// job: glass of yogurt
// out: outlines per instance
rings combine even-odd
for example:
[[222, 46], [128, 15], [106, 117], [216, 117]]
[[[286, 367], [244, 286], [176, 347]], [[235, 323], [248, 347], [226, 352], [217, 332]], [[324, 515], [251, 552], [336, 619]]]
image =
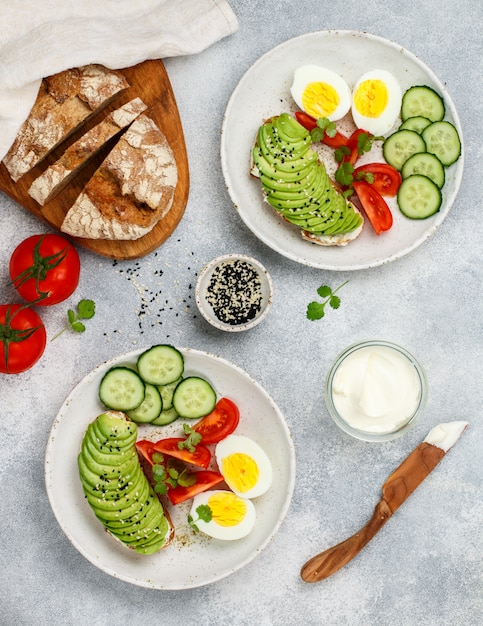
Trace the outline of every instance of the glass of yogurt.
[[388, 441], [402, 435], [415, 425], [424, 409], [427, 398], [427, 379], [421, 364], [404, 348], [391, 342], [380, 340], [368, 340], [350, 346], [338, 356], [328, 373], [325, 385], [325, 400], [330, 414], [339, 427], [347, 433], [361, 440], [377, 442]]

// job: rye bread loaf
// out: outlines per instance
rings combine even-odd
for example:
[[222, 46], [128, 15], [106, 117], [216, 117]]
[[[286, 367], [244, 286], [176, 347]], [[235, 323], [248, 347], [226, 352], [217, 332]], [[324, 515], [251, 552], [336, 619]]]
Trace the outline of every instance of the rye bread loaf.
[[107, 115], [102, 121], [87, 132], [78, 140], [70, 146], [66, 150], [58, 160], [50, 166], [38, 177], [34, 180], [28, 191], [29, 195], [37, 201], [42, 206], [60, 192], [68, 183], [105, 144], [110, 139], [127, 126], [147, 108], [143, 101], [139, 98], [135, 98]]
[[71, 134], [86, 120], [112, 101], [119, 92], [127, 88], [129, 84], [121, 73], [98, 65], [87, 65], [82, 67], [66, 70], [43, 80], [36, 100], [27, 119], [22, 126], [14, 142], [3, 161], [12, 179], [16, 181], [29, 171], [58, 145]]
[[88, 182], [67, 214], [61, 226], [63, 232], [76, 237], [95, 239], [134, 240], [148, 233], [168, 212], [172, 205], [178, 177], [175, 157], [164, 135], [150, 117], [146, 114], [141, 114], [120, 139]]

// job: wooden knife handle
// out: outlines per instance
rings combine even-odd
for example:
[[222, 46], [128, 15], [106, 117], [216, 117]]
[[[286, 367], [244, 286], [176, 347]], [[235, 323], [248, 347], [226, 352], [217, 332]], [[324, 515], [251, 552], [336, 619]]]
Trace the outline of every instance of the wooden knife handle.
[[383, 499], [378, 502], [375, 508], [372, 516], [368, 523], [355, 534], [344, 541], [326, 550], [315, 556], [305, 563], [301, 570], [301, 576], [304, 581], [309, 582], [316, 582], [324, 579], [335, 573], [359, 553], [376, 534], [393, 513], [384, 499]]

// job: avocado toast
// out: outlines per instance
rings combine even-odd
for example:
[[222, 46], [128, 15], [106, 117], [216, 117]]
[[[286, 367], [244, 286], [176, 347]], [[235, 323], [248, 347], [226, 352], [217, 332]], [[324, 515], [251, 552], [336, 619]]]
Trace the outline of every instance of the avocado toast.
[[287, 221], [299, 227], [304, 238], [320, 245], [344, 245], [358, 236], [362, 230], [363, 218], [358, 209], [341, 194], [337, 190], [329, 179], [324, 164], [319, 161], [317, 153], [311, 148], [311, 137], [309, 132], [287, 113], [282, 113], [261, 125], [258, 131], [256, 143], [252, 151], [252, 164], [251, 173], [260, 179], [265, 200]]
[[106, 411], [89, 424], [85, 433], [78, 458], [79, 473], [85, 496], [94, 513], [108, 532], [128, 547], [142, 554], [151, 554], [166, 546], [174, 536], [174, 529], [166, 512], [142, 470], [135, 445], [137, 437], [137, 426], [123, 413], [115, 411]]

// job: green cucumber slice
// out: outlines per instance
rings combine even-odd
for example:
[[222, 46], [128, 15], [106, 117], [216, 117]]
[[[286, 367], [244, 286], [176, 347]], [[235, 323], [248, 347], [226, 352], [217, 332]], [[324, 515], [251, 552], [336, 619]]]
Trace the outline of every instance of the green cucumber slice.
[[453, 124], [447, 121], [440, 121], [432, 124], [423, 131], [422, 136], [426, 144], [426, 150], [436, 156], [444, 166], [448, 166], [454, 163], [459, 157], [461, 153], [461, 142], [457, 131]]
[[403, 179], [414, 174], [421, 174], [431, 179], [440, 189], [443, 187], [445, 180], [445, 172], [444, 167], [440, 160], [434, 155], [428, 152], [414, 154], [403, 165], [401, 172]]
[[184, 358], [180, 351], [168, 344], [160, 344], [151, 347], [140, 355], [137, 362], [137, 367], [139, 374], [144, 381], [153, 385], [165, 385], [171, 383], [180, 378], [184, 370]]
[[139, 375], [133, 370], [127, 367], [113, 367], [107, 371], [101, 381], [99, 388], [99, 397], [101, 402], [108, 408], [121, 411], [129, 411], [138, 407], [143, 401], [145, 397], [145, 384]]
[[175, 409], [172, 407], [162, 411], [159, 416], [152, 421], [151, 424], [156, 426], [161, 425], [166, 425], [171, 423], [177, 420], [179, 416]]
[[403, 180], [399, 188], [397, 198], [398, 204], [401, 211], [406, 217], [413, 219], [425, 219], [433, 215], [440, 210], [442, 199], [441, 190], [433, 181], [426, 176], [419, 174], [414, 174]]
[[383, 146], [383, 155], [387, 163], [391, 165], [396, 169], [400, 171], [404, 163], [414, 154], [426, 151], [426, 145], [422, 136], [415, 131], [403, 129], [395, 132], [386, 139]]
[[178, 384], [175, 390], [173, 398], [173, 407], [180, 417], [188, 419], [196, 419], [204, 416], [208, 414], [214, 409], [216, 402], [216, 393], [211, 385], [205, 380], [199, 377], [192, 376], [184, 379]]
[[440, 121], [444, 118], [445, 112], [444, 102], [441, 96], [433, 89], [425, 85], [420, 85], [409, 88], [402, 97], [401, 116], [402, 120], [404, 121], [411, 117], [420, 116], [427, 118], [432, 122]]
[[173, 382], [166, 385], [160, 385], [157, 387], [159, 392], [160, 392], [163, 404], [163, 412], [173, 407], [173, 397], [176, 386], [181, 382], [182, 378], [181, 376]]
[[136, 408], [127, 412], [128, 417], [134, 422], [139, 423], [147, 423], [151, 422], [159, 416], [163, 408], [163, 404], [161, 395], [157, 387], [148, 383], [145, 383], [145, 397], [141, 404]]
[[433, 122], [425, 117], [421, 116], [413, 116], [404, 121], [399, 127], [399, 130], [412, 130], [420, 134], [421, 134], [424, 129]]

